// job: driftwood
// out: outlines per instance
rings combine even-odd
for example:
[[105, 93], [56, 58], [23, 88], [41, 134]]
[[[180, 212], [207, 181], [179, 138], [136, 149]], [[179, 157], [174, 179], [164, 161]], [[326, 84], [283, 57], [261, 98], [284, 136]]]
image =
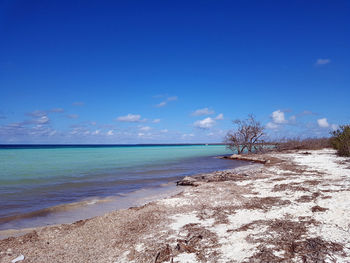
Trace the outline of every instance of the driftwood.
[[187, 177], [185, 177], [181, 180], [176, 182], [177, 185], [186, 186], [197, 186], [199, 185], [199, 181], [193, 177], [185, 176]]
[[247, 155], [243, 155], [233, 154], [235, 155], [221, 157], [225, 159], [230, 159], [243, 161], [247, 161], [257, 163], [266, 164], [270, 162], [270, 160], [267, 160], [262, 158], [258, 156]]

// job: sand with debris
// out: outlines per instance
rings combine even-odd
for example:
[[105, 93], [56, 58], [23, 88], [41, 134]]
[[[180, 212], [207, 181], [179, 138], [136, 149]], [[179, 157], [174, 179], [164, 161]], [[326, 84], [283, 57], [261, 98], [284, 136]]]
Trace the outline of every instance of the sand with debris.
[[337, 157], [332, 149], [313, 151], [298, 151], [258, 155], [253, 156], [266, 164], [256, 164], [235, 170], [224, 171], [187, 178], [183, 182], [189, 185], [181, 193], [169, 198], [149, 203], [144, 206], [117, 211], [101, 216], [71, 224], [39, 228], [23, 236], [4, 239], [0, 241], [0, 262], [9, 262], [20, 256], [20, 262], [172, 262], [350, 262], [350, 159]]

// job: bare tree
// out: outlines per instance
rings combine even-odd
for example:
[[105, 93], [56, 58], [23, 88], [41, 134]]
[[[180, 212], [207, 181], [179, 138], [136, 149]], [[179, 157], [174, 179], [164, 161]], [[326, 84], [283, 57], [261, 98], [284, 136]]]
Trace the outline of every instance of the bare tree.
[[233, 122], [236, 127], [233, 131], [229, 131], [226, 136], [224, 141], [226, 145], [226, 147], [234, 151], [236, 150], [238, 154], [242, 154], [245, 150], [249, 153], [260, 151], [263, 149], [264, 143], [263, 137], [265, 136], [264, 130], [264, 126], [262, 126], [260, 122], [259, 123], [251, 113], [246, 120], [241, 120], [238, 119]]

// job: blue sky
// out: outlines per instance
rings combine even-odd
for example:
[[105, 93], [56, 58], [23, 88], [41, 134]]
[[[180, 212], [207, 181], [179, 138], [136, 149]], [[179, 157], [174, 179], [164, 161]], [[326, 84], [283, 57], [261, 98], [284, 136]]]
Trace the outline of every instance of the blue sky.
[[0, 143], [162, 143], [221, 142], [226, 132], [232, 128], [232, 120], [246, 117], [251, 112], [264, 124], [270, 137], [325, 136], [340, 124], [349, 123], [350, 117], [349, 99], [350, 95], [350, 1], [344, 1], [23, 1], [9, 0], [0, 2], [0, 91]]

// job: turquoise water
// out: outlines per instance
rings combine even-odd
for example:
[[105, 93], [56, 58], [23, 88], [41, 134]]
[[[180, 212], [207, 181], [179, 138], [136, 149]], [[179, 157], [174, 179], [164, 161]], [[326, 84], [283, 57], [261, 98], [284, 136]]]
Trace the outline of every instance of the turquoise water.
[[177, 180], [184, 176], [194, 174], [216, 170], [232, 168], [243, 163], [213, 158], [215, 156], [231, 153], [222, 145], [187, 145], [185, 146], [125, 146], [103, 147], [34, 147], [12, 148], [0, 148], [0, 230], [2, 223], [6, 223], [22, 215], [36, 212], [46, 208], [79, 201], [91, 197], [103, 197], [120, 195], [140, 189], [156, 187], [162, 184]]

